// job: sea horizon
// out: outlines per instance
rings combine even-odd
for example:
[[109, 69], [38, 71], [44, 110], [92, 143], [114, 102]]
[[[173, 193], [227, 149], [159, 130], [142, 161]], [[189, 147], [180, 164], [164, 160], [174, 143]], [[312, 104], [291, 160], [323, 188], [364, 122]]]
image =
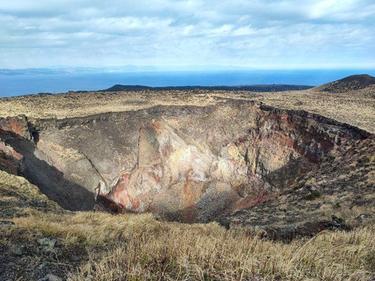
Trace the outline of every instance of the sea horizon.
[[129, 71], [131, 70], [119, 70], [82, 68], [70, 69], [35, 68], [33, 69], [0, 69], [0, 97], [8, 97], [44, 93], [62, 93], [72, 91], [95, 91], [109, 88], [116, 84], [127, 85], [138, 85], [152, 87], [171, 87], [218, 86], [241, 86], [281, 84], [285, 85], [316, 86], [323, 84], [352, 75], [359, 74], [364, 74], [375, 75], [375, 69], [297, 69], [293, 70], [289, 69], [276, 69], [226, 70], [156, 70], [152, 69]]

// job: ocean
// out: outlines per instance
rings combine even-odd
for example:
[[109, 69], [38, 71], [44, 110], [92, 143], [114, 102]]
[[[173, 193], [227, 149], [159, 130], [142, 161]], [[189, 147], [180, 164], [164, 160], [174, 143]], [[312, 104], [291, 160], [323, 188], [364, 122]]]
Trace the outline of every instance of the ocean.
[[202, 71], [138, 71], [134, 72], [128, 71], [118, 71], [114, 72], [104, 71], [63, 71], [43, 69], [33, 69], [31, 70], [0, 70], [0, 97], [4, 97], [42, 93], [57, 93], [71, 91], [85, 91], [106, 89], [116, 84], [131, 85], [156, 86], [235, 86], [267, 84], [280, 84], [303, 85], [315, 86], [339, 79], [354, 74], [365, 74], [375, 75], [375, 69], [371, 70], [352, 70], [348, 69], [342, 70], [326, 70], [264, 70]]

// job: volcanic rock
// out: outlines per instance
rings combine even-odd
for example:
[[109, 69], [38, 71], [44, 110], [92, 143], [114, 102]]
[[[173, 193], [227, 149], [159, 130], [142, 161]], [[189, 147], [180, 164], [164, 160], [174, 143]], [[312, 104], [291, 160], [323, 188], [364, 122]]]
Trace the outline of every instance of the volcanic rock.
[[[366, 141], [369, 149], [371, 134], [357, 128], [306, 112], [282, 110], [249, 101], [236, 101], [230, 100], [217, 105], [201, 106], [158, 106], [134, 111], [100, 114], [86, 117], [59, 119], [37, 119], [23, 122], [21, 126], [3, 125], [0, 135], [3, 153], [18, 155], [17, 171], [40, 188], [42, 192], [65, 208], [72, 210], [87, 210], [95, 208], [115, 212], [152, 212], [164, 218], [189, 222], [205, 222], [217, 220], [226, 225], [235, 225], [239, 214], [245, 211], [247, 218], [241, 218], [241, 225], [248, 225], [247, 220], [252, 217], [246, 210], [255, 210], [271, 205], [269, 211], [275, 210], [274, 202], [281, 202], [285, 193], [295, 194], [296, 198], [312, 202], [325, 192], [314, 186], [309, 187], [308, 182], [329, 159], [341, 159], [346, 152], [345, 147], [355, 148]], [[15, 122], [8, 118], [0, 124], [11, 124]], [[272, 223], [272, 214], [266, 224]], [[304, 177], [306, 184], [301, 183]]]

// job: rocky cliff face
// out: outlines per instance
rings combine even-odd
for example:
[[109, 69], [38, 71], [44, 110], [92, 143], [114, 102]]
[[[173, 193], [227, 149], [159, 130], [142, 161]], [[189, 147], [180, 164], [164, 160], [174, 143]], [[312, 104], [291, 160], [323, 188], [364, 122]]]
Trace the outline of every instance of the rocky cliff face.
[[[229, 132], [233, 136], [218, 146], [208, 140], [219, 140], [217, 127], [204, 127], [206, 132], [203, 136], [191, 130], [190, 134], [183, 134], [168, 124], [168, 120], [151, 121], [139, 130], [137, 162], [132, 170], [122, 173], [106, 197], [124, 209], [138, 212], [151, 211], [175, 219], [186, 221], [209, 221], [223, 214], [250, 207], [255, 204], [254, 200], [264, 200], [293, 184], [298, 177], [311, 170], [317, 169], [323, 157], [329, 154], [338, 145], [356, 138], [365, 137], [365, 133], [339, 129], [333, 124], [322, 124], [312, 116], [304, 116], [296, 113], [277, 111], [270, 108], [253, 106], [239, 109], [243, 115], [246, 109], [249, 117], [252, 113], [254, 120], [250, 120], [241, 128], [232, 128], [236, 125], [229, 121], [221, 123], [223, 132]], [[220, 114], [213, 110], [212, 115]]]
[[[3, 138], [0, 141], [0, 169], [16, 175], [19, 171], [20, 165], [24, 156], [20, 153], [19, 153], [10, 145], [6, 143]], [[0, 119], [0, 133], [4, 134], [7, 133], [12, 133], [26, 140], [30, 140], [30, 136], [28, 128], [27, 120], [24, 116], [20, 116], [22, 117]]]
[[203, 107], [158, 106], [142, 110], [59, 120], [53, 119], [46, 120], [4, 119], [0, 122], [0, 152], [0, 164], [11, 160], [14, 165], [13, 172], [22, 174], [63, 207], [75, 210], [92, 209], [95, 203], [94, 195], [99, 186], [97, 199], [103, 208], [118, 212], [124, 211], [141, 212], [151, 211], [165, 218], [189, 222], [206, 222], [220, 218], [223, 222], [241, 210], [248, 210], [274, 200], [300, 182], [306, 174], [316, 172], [329, 157], [339, 157], [345, 153], [341, 148], [345, 146], [355, 146], [372, 137], [367, 132], [323, 117], [299, 111], [285, 111], [246, 101], [228, 101], [221, 104]]

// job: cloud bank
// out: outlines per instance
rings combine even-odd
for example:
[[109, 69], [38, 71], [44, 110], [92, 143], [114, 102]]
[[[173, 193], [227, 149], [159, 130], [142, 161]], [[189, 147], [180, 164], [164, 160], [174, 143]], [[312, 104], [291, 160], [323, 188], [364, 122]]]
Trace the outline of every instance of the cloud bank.
[[41, 0], [35, 1], [14, 0], [0, 2], [0, 68], [58, 67], [108, 67], [129, 65], [176, 69], [181, 68], [213, 68], [217, 67], [276, 68], [362, 67], [375, 67], [375, 2], [370, 0], [231, 0], [212, 1], [192, 0], [183, 1], [177, 0], [115, 0], [111, 1], [87, 0]]

